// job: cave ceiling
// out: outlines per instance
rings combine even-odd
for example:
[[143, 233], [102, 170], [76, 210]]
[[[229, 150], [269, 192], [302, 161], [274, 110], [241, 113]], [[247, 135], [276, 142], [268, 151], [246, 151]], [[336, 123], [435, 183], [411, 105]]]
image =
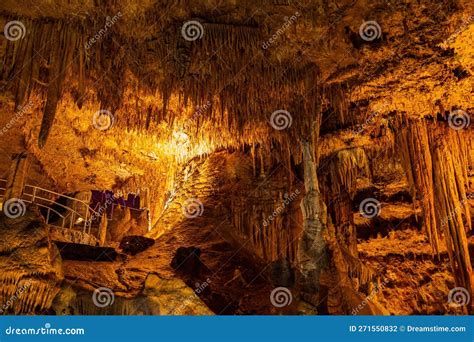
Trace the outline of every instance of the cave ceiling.
[[[394, 139], [387, 133], [376, 136], [352, 136], [348, 122], [361, 124], [375, 111], [380, 126], [389, 126], [400, 111], [412, 116], [428, 117], [458, 109], [468, 112], [473, 111], [474, 33], [474, 4], [468, 0], [420, 1], [309, 0], [197, 1], [22, 1], [4, 0], [0, 5], [2, 25], [11, 20], [18, 20], [25, 24], [26, 35], [18, 41], [1, 41], [0, 54], [2, 62], [1, 125], [9, 123], [17, 128], [8, 130], [1, 135], [2, 154], [1, 173], [5, 175], [11, 153], [27, 148], [37, 160], [31, 181], [66, 191], [113, 188], [131, 190], [171, 177], [171, 166], [225, 148], [236, 149], [257, 143], [270, 150], [276, 143], [298, 160], [295, 140], [308, 134], [308, 120], [321, 105], [324, 111], [331, 107], [334, 113], [323, 117], [323, 124], [335, 120], [342, 124], [327, 129], [320, 139], [321, 155], [346, 147], [385, 148]], [[269, 123], [271, 114], [277, 110], [286, 110], [292, 114], [292, 129], [283, 131], [273, 129]], [[375, 22], [381, 28], [374, 39], [362, 40], [359, 30], [368, 22]], [[93, 119], [98, 110], [111, 114], [108, 130], [95, 129]], [[183, 39], [184, 23], [198, 22], [197, 38]], [[58, 80], [48, 76], [58, 74]]]

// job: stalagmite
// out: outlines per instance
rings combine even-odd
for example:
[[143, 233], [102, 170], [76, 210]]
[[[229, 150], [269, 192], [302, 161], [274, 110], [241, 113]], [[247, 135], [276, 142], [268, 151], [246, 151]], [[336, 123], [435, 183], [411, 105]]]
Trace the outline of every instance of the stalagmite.
[[[313, 140], [302, 142], [302, 146], [304, 173], [305, 194], [301, 203], [301, 208], [303, 216], [303, 222], [304, 226], [300, 242], [298, 259], [301, 276], [301, 284], [303, 291], [310, 295], [313, 295], [320, 292], [320, 276], [322, 269], [327, 266], [327, 245], [324, 236], [327, 227], [326, 206], [319, 191], [319, 187], [316, 170], [315, 152]], [[321, 297], [312, 304], [319, 305]]]

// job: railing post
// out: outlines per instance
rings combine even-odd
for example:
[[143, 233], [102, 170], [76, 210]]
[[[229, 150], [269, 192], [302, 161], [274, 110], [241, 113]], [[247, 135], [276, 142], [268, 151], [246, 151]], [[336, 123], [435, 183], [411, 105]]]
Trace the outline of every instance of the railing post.
[[34, 186], [33, 188], [33, 192], [31, 202], [34, 203], [34, 199], [35, 201], [37, 187]]
[[107, 230], [108, 221], [106, 212], [104, 212], [101, 217], [99, 228], [99, 233], [98, 235], [100, 246], [104, 246], [106, 240]]
[[86, 209], [85, 217], [84, 219], [86, 223], [86, 227], [87, 225], [89, 213], [89, 206], [87, 206]]

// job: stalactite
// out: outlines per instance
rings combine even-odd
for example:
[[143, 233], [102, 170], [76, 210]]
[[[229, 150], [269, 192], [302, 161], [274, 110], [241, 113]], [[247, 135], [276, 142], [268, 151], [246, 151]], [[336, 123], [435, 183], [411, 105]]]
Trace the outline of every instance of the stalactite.
[[467, 174], [467, 161], [465, 157], [466, 147], [460, 133], [446, 127], [431, 127], [429, 131], [430, 139], [430, 148], [432, 156], [435, 208], [438, 229], [443, 232], [451, 262], [453, 273], [458, 284], [472, 291], [474, 285], [466, 232], [472, 229], [470, 210], [466, 194], [468, 181]]
[[349, 112], [349, 106], [345, 89], [345, 85], [337, 84], [333, 84], [335, 85], [327, 86], [324, 90], [327, 100], [337, 116], [330, 121], [335, 123], [333, 128], [344, 127], [354, 123], [354, 120], [350, 117]]
[[8, 274], [2, 274], [0, 282], [1, 286], [0, 295], [0, 300], [3, 304], [3, 308], [6, 308], [5, 313], [24, 314], [29, 314], [42, 311], [51, 307], [53, 300], [59, 289], [48, 282], [47, 278], [48, 274], [37, 274], [38, 277], [44, 277], [47, 279], [37, 279], [26, 277], [17, 276], [14, 274]]
[[442, 125], [438, 126], [434, 123], [430, 124], [423, 120], [411, 120], [405, 115], [398, 123], [400, 150], [404, 167], [414, 195], [413, 198], [420, 197], [421, 203], [424, 213], [426, 230], [435, 253], [439, 252], [440, 236], [444, 237], [451, 263], [452, 269], [457, 285], [466, 288], [472, 293], [473, 287], [472, 267], [468, 251], [466, 232], [472, 228], [469, 208], [467, 198], [468, 179], [467, 175], [468, 165], [468, 153], [466, 139], [462, 137], [466, 133], [449, 128]]
[[[271, 158], [269, 153], [260, 146], [255, 148], [255, 152], [245, 157], [248, 168], [245, 173], [237, 176], [249, 182], [243, 189], [246, 193], [248, 188], [253, 189], [248, 197], [234, 196], [231, 201], [232, 224], [235, 229], [238, 240], [249, 241], [248, 248], [255, 254], [267, 262], [286, 259], [295, 264], [296, 260], [297, 241], [299, 233], [297, 216], [298, 210], [297, 204], [302, 190], [295, 186], [294, 190], [290, 192], [286, 184], [283, 180], [286, 174], [285, 170], [281, 169], [281, 172], [272, 173], [271, 177], [262, 184], [261, 171], [273, 169], [278, 161]], [[256, 162], [258, 163], [257, 170], [254, 170]]]
[[61, 31], [56, 31], [53, 35], [53, 46], [49, 63], [50, 69], [48, 80], [47, 100], [45, 106], [38, 140], [38, 144], [41, 149], [44, 146], [46, 142], [53, 124], [56, 113], [57, 106], [60, 99], [62, 83], [65, 76], [64, 74], [69, 61], [71, 51], [70, 49], [69, 32], [67, 28]]
[[361, 148], [353, 148], [338, 151], [332, 156], [328, 156], [326, 160], [322, 160], [320, 168], [321, 187], [328, 209], [328, 214], [331, 216], [337, 243], [333, 242], [333, 248], [337, 248], [339, 255], [344, 259], [339, 261], [340, 270], [352, 279], [358, 279], [361, 285], [366, 284], [374, 278], [374, 272], [370, 268], [363, 265], [358, 258], [357, 245], [357, 237], [354, 224], [353, 205], [352, 200], [356, 192], [357, 180], [358, 176], [362, 174], [366, 176], [370, 176], [369, 164], [365, 151]]
[[[46, 87], [46, 100], [39, 138], [39, 145], [44, 145], [53, 124], [58, 102], [64, 98], [62, 93], [70, 92], [78, 107], [82, 107], [86, 100], [85, 95], [93, 91], [104, 109], [113, 112], [117, 125], [129, 129], [142, 129], [147, 127], [153, 133], [164, 119], [171, 128], [180, 124], [179, 118], [175, 110], [168, 110], [173, 97], [178, 97], [178, 108], [184, 103], [192, 107], [207, 104], [206, 113], [195, 120], [191, 126], [195, 131], [193, 135], [225, 147], [257, 142], [268, 146], [272, 140], [281, 142], [298, 138], [307, 127], [304, 113], [314, 113], [315, 103], [318, 99], [320, 75], [317, 65], [305, 61], [297, 64], [277, 63], [269, 64], [256, 57], [256, 51], [261, 51], [262, 31], [257, 27], [204, 23], [206, 33], [203, 38], [190, 45], [191, 50], [185, 54], [190, 59], [183, 63], [178, 63], [168, 51], [178, 51], [183, 39], [179, 29], [171, 35], [162, 31], [152, 43], [136, 44], [129, 48], [130, 42], [123, 42], [124, 38], [111, 29], [96, 42], [86, 48], [84, 43], [97, 33], [98, 27], [64, 23], [60, 20], [45, 21], [24, 19], [28, 26], [26, 38], [14, 44], [8, 42], [2, 76], [7, 78], [20, 70], [23, 76], [17, 78], [15, 92], [19, 103], [34, 90], [42, 97]], [[284, 109], [292, 115], [293, 125], [284, 131], [275, 130], [268, 125], [270, 114], [279, 109]], [[129, 100], [130, 93], [161, 95], [162, 102], [153, 101], [153, 113], [162, 114], [143, 116], [142, 104]], [[78, 79], [67, 83], [77, 85], [63, 90], [62, 85], [63, 78], [76, 75]], [[214, 51], [219, 51], [219, 57], [211, 63], [202, 64], [204, 56], [214, 55]], [[295, 163], [301, 157], [296, 146], [291, 146], [290, 150]], [[105, 86], [96, 79], [103, 78], [114, 86]], [[33, 53], [39, 45], [44, 52], [40, 56]], [[163, 70], [153, 78], [149, 71]], [[223, 128], [228, 136], [222, 136], [217, 128]], [[260, 101], [253, 101], [263, 93], [267, 95]], [[130, 62], [134, 60], [144, 61], [138, 65]], [[72, 60], [71, 55], [77, 52], [77, 56]]]
[[436, 220], [433, 189], [432, 158], [429, 148], [428, 133], [426, 125], [421, 122], [410, 120], [405, 116], [398, 121], [398, 133], [397, 138], [402, 164], [404, 168], [409, 182], [413, 200], [416, 205], [418, 201], [423, 209], [424, 224], [424, 228], [429, 240], [435, 254], [439, 254], [439, 232], [436, 227]]

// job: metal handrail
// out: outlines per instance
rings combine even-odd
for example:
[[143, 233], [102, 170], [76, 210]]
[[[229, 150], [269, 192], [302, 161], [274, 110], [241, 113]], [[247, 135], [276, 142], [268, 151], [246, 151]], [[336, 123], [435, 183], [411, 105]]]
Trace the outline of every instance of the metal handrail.
[[[53, 212], [60, 217], [61, 217], [62, 221], [61, 229], [62, 228], [64, 228], [65, 222], [66, 217], [61, 214], [55, 210], [50, 207], [47, 206], [39, 203], [35, 203], [37, 205], [48, 210], [47, 215], [46, 222], [47, 224], [51, 224], [52, 223], [48, 223], [51, 211]], [[30, 203], [33, 203], [26, 200], [23, 201]]]
[[[48, 208], [46, 223], [50, 225], [49, 218], [50, 211], [52, 211], [60, 217], [62, 218], [62, 223], [61, 228], [67, 228], [72, 229], [75, 225], [75, 223], [79, 218], [83, 220], [83, 232], [90, 234], [92, 226], [92, 220], [89, 219], [95, 215], [99, 215], [95, 210], [90, 207], [88, 203], [78, 199], [39, 187], [30, 185], [25, 185], [22, 193], [21, 200], [30, 203], [34, 203], [44, 208]], [[68, 199], [79, 205], [83, 205], [86, 209], [85, 217], [72, 208], [56, 202], [55, 200], [37, 194], [38, 192], [42, 192], [58, 197]], [[46, 205], [39, 203], [37, 200], [45, 201], [52, 205], [56, 205], [66, 209], [68, 215], [63, 215]], [[7, 181], [4, 179], [0, 179], [0, 184], [4, 182], [5, 187], [0, 186], [0, 190], [5, 191]], [[69, 217], [69, 227], [65, 227], [66, 221]], [[25, 189], [31, 190], [31, 193], [25, 191]]]

